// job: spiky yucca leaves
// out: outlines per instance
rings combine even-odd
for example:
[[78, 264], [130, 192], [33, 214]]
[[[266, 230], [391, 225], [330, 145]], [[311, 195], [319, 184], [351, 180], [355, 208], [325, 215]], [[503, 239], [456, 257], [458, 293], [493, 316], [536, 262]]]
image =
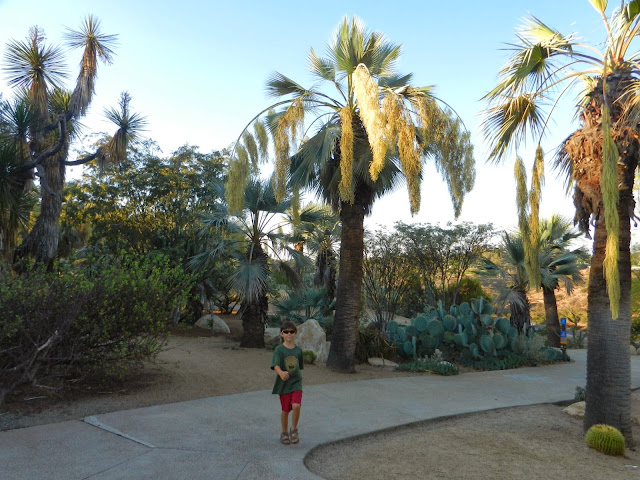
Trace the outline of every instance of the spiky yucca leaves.
[[46, 45], [44, 32], [37, 27], [30, 29], [29, 37], [26, 42], [10, 41], [7, 46], [7, 51], [5, 55], [5, 70], [8, 75], [8, 85], [13, 88], [25, 89], [28, 93], [28, 99], [35, 116], [34, 121], [38, 129], [48, 122], [48, 100], [49, 90], [61, 84], [65, 74], [65, 69], [62, 49]]
[[139, 139], [146, 126], [146, 118], [138, 113], [131, 113], [130, 106], [131, 96], [126, 92], [122, 92], [119, 103], [119, 110], [113, 109], [106, 109], [104, 113], [106, 117], [119, 127], [118, 129], [103, 150], [103, 154], [98, 157], [100, 167], [104, 168], [106, 162], [117, 163], [126, 159], [129, 146], [135, 144]]
[[70, 112], [74, 117], [85, 115], [95, 92], [95, 81], [97, 74], [97, 63], [99, 59], [108, 64], [112, 63], [114, 52], [111, 47], [116, 43], [117, 35], [107, 35], [100, 33], [100, 21], [90, 14], [85, 19], [79, 32], [67, 28], [66, 37], [71, 48], [85, 48], [80, 64], [80, 70], [71, 99]]

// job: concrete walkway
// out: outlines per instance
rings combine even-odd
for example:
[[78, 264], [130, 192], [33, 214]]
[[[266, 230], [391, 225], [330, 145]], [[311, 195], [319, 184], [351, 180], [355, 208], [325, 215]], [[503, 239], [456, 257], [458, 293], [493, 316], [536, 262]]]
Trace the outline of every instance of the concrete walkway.
[[[284, 446], [279, 443], [279, 401], [267, 391], [253, 392], [110, 413], [80, 420], [0, 432], [0, 480], [36, 479], [96, 479], [182, 479], [203, 478], [219, 480], [276, 479], [319, 479], [306, 469], [303, 462], [307, 453], [317, 445], [386, 428], [438, 417], [505, 407], [572, 400], [576, 386], [584, 386], [586, 374], [586, 350], [569, 352], [575, 362], [534, 368], [467, 374], [448, 377], [433, 375], [368, 380], [306, 387], [304, 392], [299, 445]], [[640, 388], [640, 357], [632, 355], [632, 386]]]

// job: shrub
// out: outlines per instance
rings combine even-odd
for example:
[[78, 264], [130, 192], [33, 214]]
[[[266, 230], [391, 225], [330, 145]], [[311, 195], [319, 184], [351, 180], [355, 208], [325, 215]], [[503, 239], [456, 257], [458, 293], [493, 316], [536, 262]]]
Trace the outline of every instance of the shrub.
[[395, 369], [400, 371], [423, 372], [427, 371], [445, 376], [456, 375], [460, 373], [458, 367], [449, 362], [444, 359], [441, 351], [437, 349], [432, 356], [416, 360], [412, 362], [398, 365], [399, 366]]
[[370, 357], [380, 357], [388, 359], [394, 357], [396, 352], [392, 343], [383, 332], [372, 328], [360, 327], [358, 331], [355, 356], [357, 363], [366, 363]]
[[304, 364], [312, 364], [316, 361], [317, 356], [315, 352], [311, 350], [303, 350], [302, 355], [303, 353], [303, 360]]
[[0, 402], [19, 385], [29, 383], [36, 385], [54, 374], [64, 378], [74, 374], [82, 377], [95, 373], [117, 374], [128, 367], [155, 356], [166, 339], [172, 311], [186, 300], [184, 293], [192, 287], [192, 279], [179, 267], [169, 267], [165, 257], [153, 257], [141, 261], [128, 259], [116, 262], [101, 261], [89, 261], [80, 269], [68, 268], [58, 272], [47, 272], [36, 268], [20, 275], [5, 273], [0, 277], [0, 309], [3, 313], [3, 320], [0, 324]]

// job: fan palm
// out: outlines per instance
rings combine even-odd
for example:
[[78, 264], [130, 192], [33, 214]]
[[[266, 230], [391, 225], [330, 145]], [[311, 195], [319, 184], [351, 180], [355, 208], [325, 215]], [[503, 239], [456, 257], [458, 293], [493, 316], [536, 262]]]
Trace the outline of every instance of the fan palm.
[[118, 125], [118, 130], [110, 141], [91, 155], [72, 161], [68, 161], [69, 147], [79, 129], [78, 121], [86, 112], [93, 98], [98, 61], [111, 63], [115, 36], [101, 33], [99, 20], [89, 15], [79, 31], [67, 30], [67, 38], [70, 48], [84, 48], [75, 88], [71, 94], [61, 86], [66, 73], [60, 48], [47, 45], [42, 31], [36, 27], [32, 29], [26, 41], [13, 41], [8, 44], [4, 69], [8, 76], [8, 84], [16, 89], [16, 98], [10, 109], [6, 104], [2, 107], [3, 117], [13, 117], [16, 128], [10, 131], [14, 139], [21, 147], [18, 153], [25, 161], [15, 172], [23, 182], [34, 175], [39, 177], [41, 188], [41, 204], [40, 213], [33, 227], [20, 247], [20, 253], [33, 255], [37, 261], [50, 264], [56, 254], [60, 233], [59, 221], [66, 167], [72, 165], [81, 165], [97, 158], [100, 162], [122, 160], [126, 155], [127, 145], [135, 140], [144, 126], [144, 118], [129, 111], [130, 96], [126, 93], [122, 95], [119, 110], [108, 110], [106, 115]]
[[222, 207], [203, 217], [203, 235], [209, 238], [204, 242], [202, 251], [190, 259], [189, 266], [197, 271], [205, 271], [218, 261], [220, 255], [230, 255], [236, 258], [237, 268], [229, 280], [230, 286], [240, 295], [243, 332], [241, 347], [260, 348], [264, 347], [264, 329], [267, 322], [268, 300], [268, 279], [270, 272], [268, 251], [278, 260], [278, 266], [296, 286], [300, 281], [296, 268], [292, 268], [285, 258], [291, 258], [301, 269], [305, 264], [304, 256], [294, 248], [287, 245], [287, 238], [281, 231], [286, 222], [279, 219], [290, 207], [291, 201], [285, 198], [281, 201], [276, 200], [273, 188], [270, 182], [250, 179], [244, 193], [244, 207], [239, 215], [230, 218], [226, 208]]
[[[556, 217], [552, 217], [548, 222], [544, 222], [540, 232], [541, 241], [538, 256], [540, 288], [542, 287], [548, 338], [559, 346], [559, 324], [555, 292], [562, 284], [568, 293], [571, 293], [575, 284], [581, 282], [580, 270], [586, 267], [579, 261], [584, 258], [584, 254], [579, 248], [569, 252], [565, 247], [573, 237], [571, 233], [561, 234], [561, 221]], [[530, 324], [530, 305], [527, 294], [530, 289], [532, 280], [527, 271], [524, 242], [521, 234], [511, 235], [505, 233], [500, 251], [500, 260], [497, 264], [486, 258], [483, 267], [484, 273], [500, 276], [507, 286], [500, 293], [501, 303], [509, 305], [511, 323], [520, 330]]]
[[540, 228], [540, 247], [539, 262], [541, 270], [541, 283], [545, 312], [545, 321], [547, 333], [547, 345], [551, 347], [560, 347], [560, 325], [555, 291], [563, 284], [568, 294], [571, 294], [574, 285], [582, 283], [582, 276], [580, 271], [587, 267], [586, 261], [589, 255], [581, 248], [569, 250], [570, 243], [580, 235], [578, 231], [573, 230], [567, 220], [555, 215], [543, 223]]
[[630, 407], [630, 362], [628, 355], [631, 310], [630, 231], [630, 216], [633, 209], [633, 184], [640, 151], [638, 137], [640, 86], [638, 79], [640, 51], [632, 51], [632, 42], [640, 30], [640, 2], [636, 0], [622, 2], [619, 9], [607, 16], [607, 0], [589, 0], [603, 21], [606, 37], [603, 42], [592, 45], [578, 42], [576, 35], [563, 35], [534, 17], [529, 18], [522, 27], [508, 63], [501, 71], [498, 84], [486, 97], [489, 102], [484, 123], [485, 132], [491, 144], [491, 159], [499, 160], [531, 134], [538, 143], [538, 157], [542, 157], [541, 140], [554, 109], [545, 114], [542, 106], [552, 104], [554, 108], [557, 101], [580, 84], [576, 112], [581, 124], [563, 143], [556, 157], [556, 163], [566, 175], [568, 185], [573, 185], [577, 223], [586, 233], [593, 224], [595, 231], [588, 291], [588, 325], [589, 345], [587, 367], [587, 405], [584, 427], [603, 422], [615, 426], [632, 442]]
[[[401, 49], [386, 39], [383, 34], [366, 30], [360, 20], [355, 18], [341, 21], [323, 59], [312, 49], [309, 58], [310, 70], [320, 83], [309, 90], [281, 73], [275, 73], [267, 84], [267, 93], [280, 100], [256, 116], [254, 123], [258, 142], [244, 142], [236, 147], [238, 158], [229, 173], [230, 191], [241, 191], [251, 167], [249, 160], [255, 157], [256, 145], [264, 145], [266, 127], [272, 134], [276, 156], [275, 192], [277, 196], [284, 196], [288, 180], [294, 188], [308, 188], [317, 193], [340, 214], [342, 229], [338, 285], [332, 342], [327, 365], [334, 370], [349, 372], [354, 371], [357, 324], [361, 301], [363, 249], [363, 223], [377, 198], [404, 183], [408, 189], [412, 214], [419, 210], [423, 159], [431, 157], [449, 186], [456, 216], [460, 211], [465, 193], [474, 185], [475, 169], [469, 137], [449, 110], [444, 109], [433, 94], [433, 87], [416, 87], [411, 84], [412, 76], [399, 74], [395, 68]], [[325, 93], [324, 87], [334, 89], [335, 95]], [[265, 124], [259, 123], [259, 117], [266, 113]], [[304, 120], [309, 120], [309, 127], [303, 131]], [[229, 198], [231, 209], [238, 203]], [[297, 143], [301, 131], [304, 141]]]

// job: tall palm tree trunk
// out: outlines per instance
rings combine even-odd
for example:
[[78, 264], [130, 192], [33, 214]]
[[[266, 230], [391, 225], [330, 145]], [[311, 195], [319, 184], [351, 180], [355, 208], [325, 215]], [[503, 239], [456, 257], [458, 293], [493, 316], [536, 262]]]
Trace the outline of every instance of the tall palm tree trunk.
[[560, 339], [560, 326], [558, 314], [556, 297], [555, 293], [555, 289], [543, 287], [543, 298], [545, 314], [545, 322], [547, 333], [547, 345], [550, 347], [561, 348]]
[[[623, 187], [620, 191], [618, 213], [620, 221], [619, 252], [618, 266], [620, 277], [620, 294], [619, 317], [616, 321], [612, 319], [603, 268], [607, 235], [604, 216], [602, 213], [596, 222], [593, 252], [588, 288], [588, 341], [587, 364], [586, 405], [584, 421], [584, 430], [595, 424], [608, 424], [620, 430], [624, 436], [628, 446], [633, 446], [631, 415], [631, 371], [629, 354], [631, 306], [630, 221], [629, 214], [633, 204], [632, 189]], [[632, 179], [623, 181], [627, 185], [633, 185], [633, 169], [628, 169], [623, 175]]]
[[[240, 343], [240, 347], [253, 348], [265, 348], [264, 338], [265, 326], [267, 322], [268, 307], [267, 290], [267, 285], [260, 285], [258, 294], [253, 296], [248, 296], [242, 301], [241, 308], [241, 314], [243, 329], [243, 333]], [[267, 263], [267, 256], [262, 249], [259, 242], [253, 244], [253, 248], [249, 253], [252, 257], [253, 262]]]
[[50, 268], [57, 252], [60, 234], [60, 226], [59, 221], [61, 213], [66, 166], [59, 161], [60, 155], [66, 155], [66, 147], [62, 152], [45, 159], [42, 164], [44, 170], [46, 186], [41, 185], [41, 207], [40, 212], [33, 227], [21, 245], [18, 256], [33, 256], [38, 263], [45, 264]]
[[336, 305], [330, 350], [326, 366], [335, 371], [347, 373], [355, 373], [355, 352], [357, 337], [358, 321], [361, 304], [363, 273], [364, 227], [364, 218], [368, 210], [368, 203], [363, 194], [356, 189], [354, 204], [342, 202], [340, 215], [342, 226], [338, 283], [336, 293]]

